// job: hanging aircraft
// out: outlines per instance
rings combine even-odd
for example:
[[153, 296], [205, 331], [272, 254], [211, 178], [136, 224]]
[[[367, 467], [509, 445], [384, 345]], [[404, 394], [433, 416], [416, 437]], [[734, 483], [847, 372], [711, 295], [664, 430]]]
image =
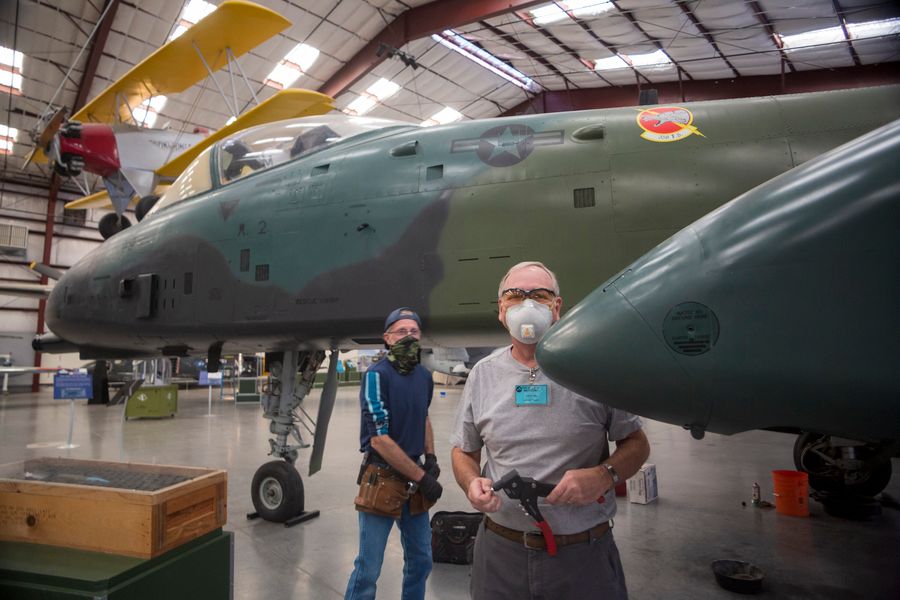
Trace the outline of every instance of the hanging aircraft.
[[[116, 212], [103, 216], [98, 228], [105, 239], [131, 224], [123, 214], [134, 199], [139, 200], [135, 212], [139, 221], [158, 198], [161, 183], [169, 183], [206, 147], [247, 127], [282, 119], [327, 113], [334, 109], [331, 97], [307, 90], [284, 89], [261, 103], [241, 70], [237, 58], [289, 26], [291, 22], [270, 9], [242, 0], [226, 0], [218, 8], [136, 65], [67, 120], [62, 109], [47, 108], [49, 117], [42, 130], [40, 122], [33, 133], [35, 149], [26, 161], [46, 162], [49, 155], [57, 173], [76, 182], [87, 197], [66, 203], [68, 209], [112, 206]], [[212, 79], [236, 120], [213, 133], [196, 131], [191, 133], [143, 126], [142, 119], [135, 114], [142, 103], [157, 96], [182, 92], [207, 77]], [[257, 104], [240, 115], [233, 68], [237, 69]], [[93, 173], [103, 178], [105, 190], [88, 196], [88, 187], [76, 178], [84, 172]], [[233, 97], [229, 98], [215, 78], [214, 72], [228, 66]]]
[[[258, 512], [268, 520], [283, 521], [303, 510], [302, 480], [293, 465], [300, 449], [297, 410], [328, 350], [381, 346], [383, 316], [399, 305], [413, 305], [423, 317], [426, 347], [485, 347], [506, 344], [507, 336], [497, 321], [496, 283], [510, 265], [539, 257], [559, 273], [567, 301], [578, 301], [604, 280], [669, 236], [732, 198], [816, 156], [900, 116], [900, 86], [661, 106], [543, 114], [464, 122], [430, 128], [373, 118], [329, 115], [279, 122], [248, 129], [207, 148], [187, 167], [142, 222], [110, 238], [63, 275], [48, 298], [47, 322], [53, 333], [36, 338], [33, 348], [44, 353], [79, 351], [84, 358], [206, 354], [212, 366], [224, 351], [268, 351], [272, 378], [262, 402], [271, 430], [270, 454], [276, 458], [258, 469], [250, 492]], [[309, 474], [319, 470], [336, 389], [336, 360], [331, 360], [319, 410]], [[673, 112], [688, 119], [655, 119]]]
[[896, 236], [900, 223], [900, 121], [896, 121], [765, 183], [683, 229], [613, 276], [566, 314], [538, 345], [538, 362], [550, 377], [578, 392], [635, 413], [685, 427], [699, 440], [708, 431], [727, 435], [758, 428], [799, 434], [794, 451], [796, 466], [809, 473], [809, 482], [815, 489], [871, 496], [880, 492], [891, 479], [891, 457], [900, 455], [900, 318], [896, 309], [900, 291], [900, 253]]

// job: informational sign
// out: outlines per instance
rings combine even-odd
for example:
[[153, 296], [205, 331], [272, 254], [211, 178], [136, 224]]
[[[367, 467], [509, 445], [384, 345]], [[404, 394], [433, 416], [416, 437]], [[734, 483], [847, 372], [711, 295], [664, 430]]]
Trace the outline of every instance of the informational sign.
[[222, 372], [209, 373], [209, 371], [200, 371], [199, 385], [218, 386], [222, 386]]
[[61, 400], [66, 400], [92, 398], [92, 379], [89, 374], [75, 373], [57, 373], [54, 377], [54, 399]]

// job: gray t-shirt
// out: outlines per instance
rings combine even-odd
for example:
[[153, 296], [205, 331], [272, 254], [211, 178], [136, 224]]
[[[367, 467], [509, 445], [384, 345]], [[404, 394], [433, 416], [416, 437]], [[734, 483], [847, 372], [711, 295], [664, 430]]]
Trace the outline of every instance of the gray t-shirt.
[[[514, 468], [522, 476], [549, 483], [558, 483], [567, 470], [597, 466], [608, 456], [608, 441], [621, 440], [642, 427], [641, 420], [632, 414], [610, 407], [577, 394], [552, 381], [538, 369], [534, 384], [548, 386], [547, 403], [516, 406], [516, 385], [530, 384], [530, 369], [515, 360], [508, 346], [499, 349], [476, 364], [468, 377], [450, 440], [451, 445], [468, 453], [485, 448], [483, 476], [495, 481]], [[616, 511], [614, 489], [605, 495], [605, 502], [581, 507], [570, 505], [548, 505], [544, 498], [539, 499], [539, 509], [556, 534], [569, 534], [583, 531], [612, 518]], [[491, 519], [509, 528], [525, 531], [535, 530], [534, 521], [522, 511], [518, 502], [499, 492], [503, 504], [498, 512], [490, 514]]]

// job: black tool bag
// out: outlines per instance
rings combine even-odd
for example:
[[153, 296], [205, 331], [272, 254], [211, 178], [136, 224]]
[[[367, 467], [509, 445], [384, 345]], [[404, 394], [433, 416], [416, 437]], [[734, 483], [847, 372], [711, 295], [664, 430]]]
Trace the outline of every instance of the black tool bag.
[[478, 528], [484, 517], [483, 513], [477, 512], [473, 513], [458, 511], [437, 511], [431, 519], [433, 561], [457, 564], [471, 564], [473, 560], [474, 543]]

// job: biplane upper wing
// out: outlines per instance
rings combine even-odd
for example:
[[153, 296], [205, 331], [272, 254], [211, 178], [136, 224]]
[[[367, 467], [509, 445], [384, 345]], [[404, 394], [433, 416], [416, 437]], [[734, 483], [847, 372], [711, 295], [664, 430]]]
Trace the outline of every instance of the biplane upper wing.
[[325, 114], [334, 109], [334, 100], [330, 97], [317, 92], [299, 89], [286, 89], [280, 91], [243, 114], [230, 124], [220, 129], [158, 169], [156, 173], [162, 177], [175, 178], [208, 146], [236, 132], [249, 127], [284, 119]]
[[240, 56], [290, 25], [290, 21], [272, 10], [244, 0], [226, 0], [214, 11], [198, 22], [179, 37], [167, 43], [134, 67], [70, 118], [76, 121], [110, 123], [129, 120], [130, 115], [128, 107], [134, 108], [147, 99], [157, 95], [182, 92], [209, 75], [198, 53], [202, 55], [211, 71], [217, 71], [228, 62], [226, 48], [230, 49], [233, 57]]

